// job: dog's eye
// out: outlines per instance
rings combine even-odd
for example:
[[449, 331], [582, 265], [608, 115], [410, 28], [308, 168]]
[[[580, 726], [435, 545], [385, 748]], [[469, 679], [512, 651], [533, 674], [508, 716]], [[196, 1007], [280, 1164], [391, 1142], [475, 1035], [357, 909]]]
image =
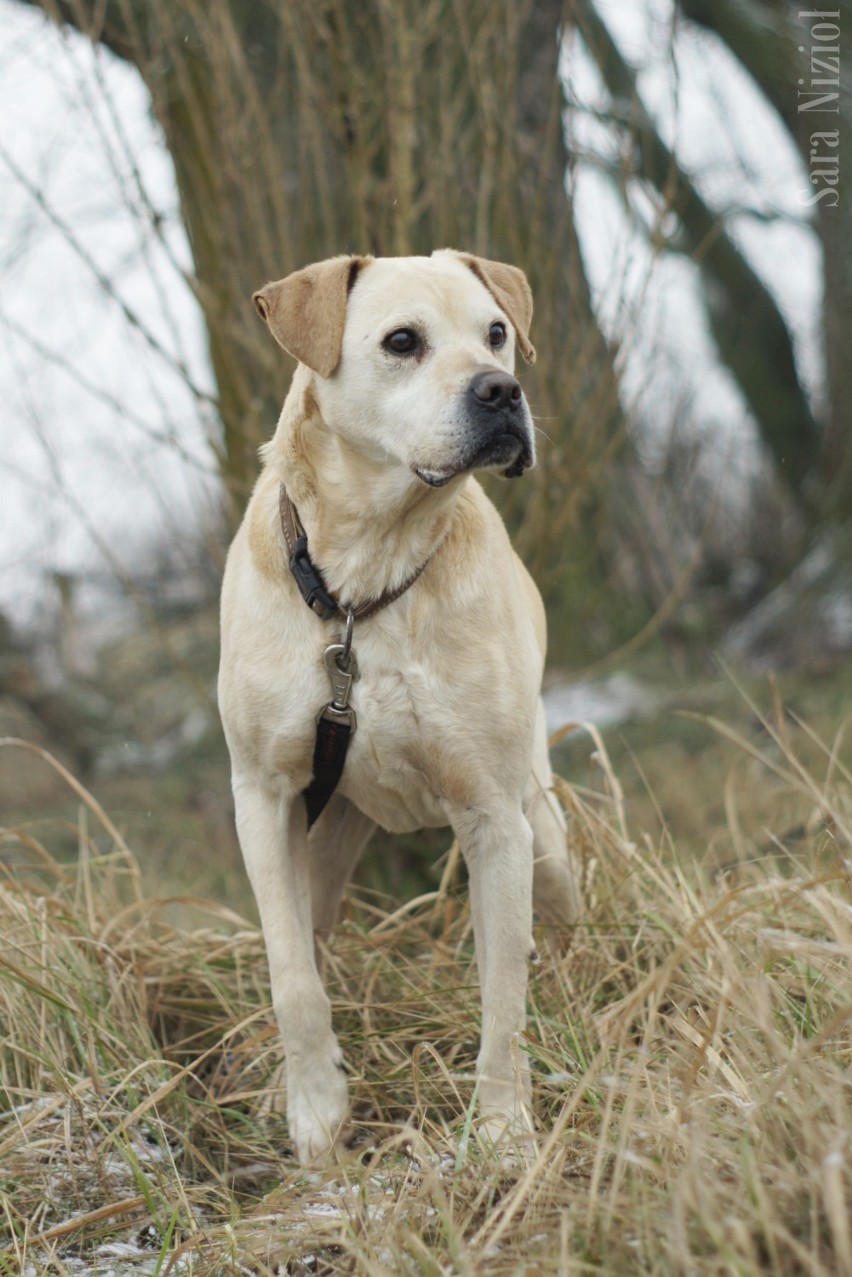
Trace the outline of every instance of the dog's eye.
[[492, 349], [500, 349], [505, 345], [507, 337], [506, 325], [499, 321], [492, 324], [489, 330], [488, 337], [488, 343]]
[[406, 355], [414, 353], [419, 345], [419, 339], [417, 333], [410, 329], [402, 328], [390, 333], [384, 340], [382, 344], [384, 348], [391, 353], [398, 355]]

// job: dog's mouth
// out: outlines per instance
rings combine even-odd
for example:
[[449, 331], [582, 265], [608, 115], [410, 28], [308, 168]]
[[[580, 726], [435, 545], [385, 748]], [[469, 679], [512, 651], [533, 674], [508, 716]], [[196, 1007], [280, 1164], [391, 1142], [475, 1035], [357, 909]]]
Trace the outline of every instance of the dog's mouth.
[[507, 478], [519, 477], [534, 464], [534, 453], [530, 435], [525, 431], [508, 429], [467, 449], [454, 465], [439, 467], [412, 467], [414, 474], [425, 484], [434, 488], [441, 488], [457, 475], [478, 469], [501, 467], [503, 476]]
[[453, 468], [444, 468], [437, 470], [432, 470], [414, 466], [413, 469], [414, 474], [424, 483], [433, 488], [440, 488], [446, 485], [459, 471]]
[[531, 434], [521, 426], [508, 426], [502, 432], [491, 437], [479, 445], [465, 468], [472, 469], [490, 467], [502, 467], [502, 476], [508, 478], [520, 477], [535, 461]]

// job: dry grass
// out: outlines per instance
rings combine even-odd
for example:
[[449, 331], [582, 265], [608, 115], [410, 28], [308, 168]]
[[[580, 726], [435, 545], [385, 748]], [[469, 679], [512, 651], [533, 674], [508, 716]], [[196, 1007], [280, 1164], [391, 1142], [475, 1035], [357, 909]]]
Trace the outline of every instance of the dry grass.
[[258, 931], [220, 905], [145, 899], [135, 861], [108, 817], [82, 787], [78, 863], [58, 865], [24, 827], [6, 831], [0, 969], [3, 1026], [0, 1167], [5, 1232], [0, 1273], [529, 1273], [852, 1274], [850, 1090], [852, 915], [849, 890], [852, 783], [831, 749], [824, 782], [802, 771], [788, 740], [774, 733], [788, 783], [806, 788], [815, 814], [806, 851], [737, 862], [715, 876], [628, 831], [619, 785], [601, 745], [601, 792], [563, 791], [585, 875], [588, 915], [573, 934], [540, 936], [543, 962], [533, 970], [527, 1046], [533, 1061], [541, 1138], [530, 1163], [507, 1165], [479, 1142], [471, 1107], [478, 999], [466, 902], [449, 871], [439, 891], [395, 912], [368, 900], [352, 902], [327, 954], [328, 976], [363, 1140], [348, 1164], [325, 1176], [305, 1176], [292, 1161], [283, 1130], [263, 1123], [261, 1098], [278, 1058]]

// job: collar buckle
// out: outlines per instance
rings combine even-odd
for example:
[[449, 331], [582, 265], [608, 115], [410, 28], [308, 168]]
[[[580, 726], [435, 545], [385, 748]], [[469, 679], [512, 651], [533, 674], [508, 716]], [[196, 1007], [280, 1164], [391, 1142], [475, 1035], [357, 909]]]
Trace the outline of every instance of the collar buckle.
[[304, 600], [314, 613], [323, 620], [328, 620], [338, 615], [340, 609], [336, 601], [328, 592], [320, 574], [309, 556], [307, 545], [307, 536], [303, 534], [297, 537], [289, 561], [289, 567]]

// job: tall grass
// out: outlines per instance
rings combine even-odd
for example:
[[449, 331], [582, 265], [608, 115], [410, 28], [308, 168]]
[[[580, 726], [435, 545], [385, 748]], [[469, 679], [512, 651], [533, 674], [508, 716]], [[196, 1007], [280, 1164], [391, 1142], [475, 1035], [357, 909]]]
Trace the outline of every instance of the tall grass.
[[[587, 915], [572, 934], [539, 933], [542, 961], [532, 969], [527, 1043], [535, 1075], [540, 1141], [527, 1160], [503, 1161], [479, 1139], [472, 1106], [478, 999], [467, 905], [450, 860], [439, 889], [402, 908], [371, 898], [352, 900], [324, 958], [351, 1081], [360, 1140], [345, 1165], [322, 1176], [302, 1173], [263, 1101], [279, 1059], [261, 936], [220, 904], [145, 898], [135, 859], [95, 800], [80, 786], [79, 860], [60, 865], [43, 850], [35, 827], [6, 830], [0, 891], [2, 1019], [0, 1157], [4, 1233], [0, 1273], [529, 1273], [852, 1274], [850, 1092], [852, 913], [850, 902], [850, 780], [832, 750], [825, 782], [806, 776], [816, 815], [802, 854], [739, 861], [713, 873], [630, 831], [619, 784], [598, 741], [602, 786], [596, 791], [561, 788], [584, 871]], [[790, 782], [802, 781], [792, 746], [777, 733], [770, 749]]]

